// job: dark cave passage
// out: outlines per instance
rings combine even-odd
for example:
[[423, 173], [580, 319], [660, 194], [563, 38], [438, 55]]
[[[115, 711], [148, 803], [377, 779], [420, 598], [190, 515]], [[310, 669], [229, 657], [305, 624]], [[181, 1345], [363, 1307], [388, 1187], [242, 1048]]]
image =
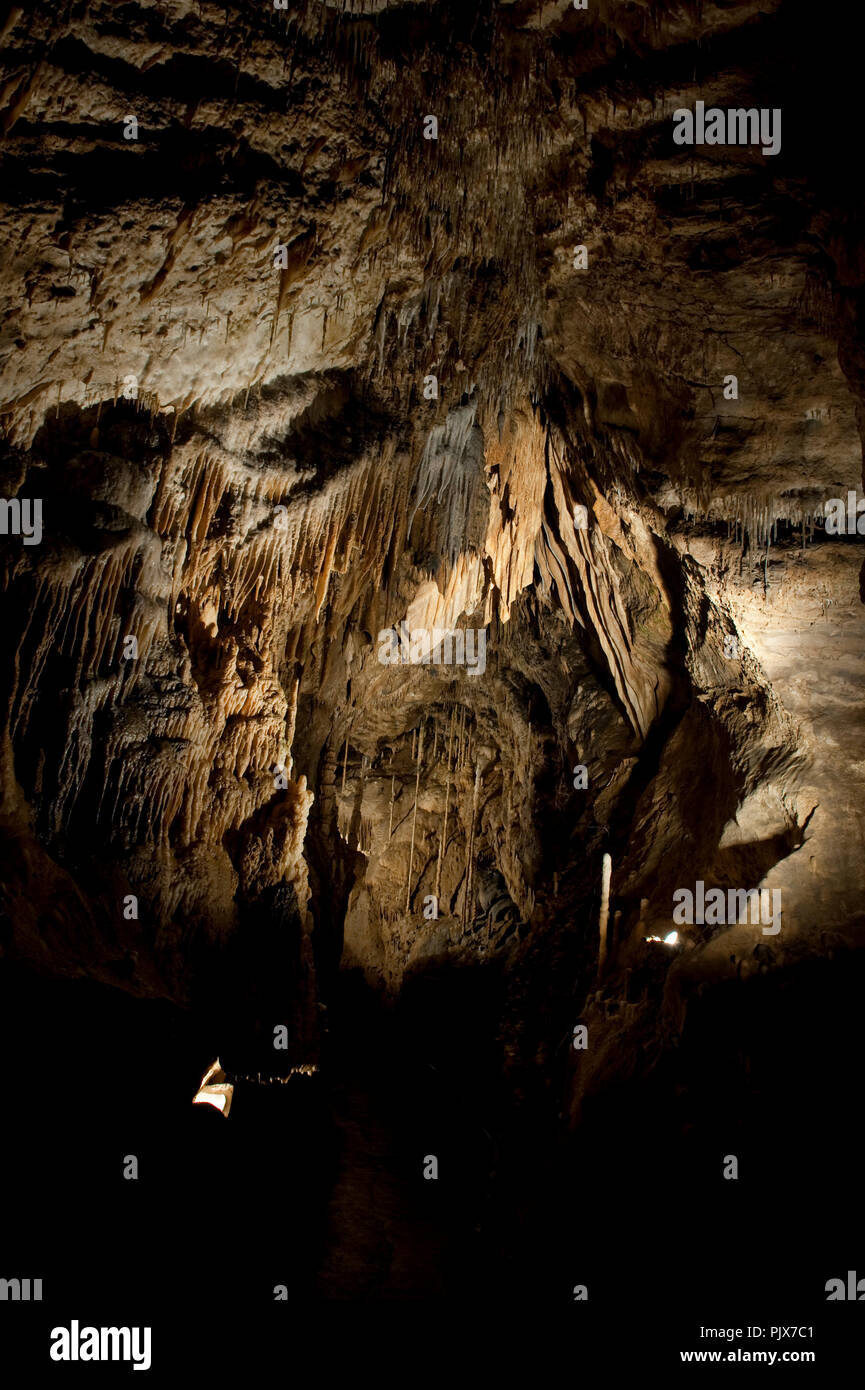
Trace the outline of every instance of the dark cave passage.
[[[853, 1097], [862, 1060], [857, 1008], [863, 982], [858, 962], [847, 962], [844, 1001], [832, 990], [829, 964], [710, 991], [694, 1010], [676, 1058], [650, 1077], [588, 1101], [578, 1139], [553, 1123], [540, 1098], [526, 1098], [522, 1123], [508, 1110], [491, 1064], [488, 1027], [501, 991], [467, 979], [418, 979], [401, 1009], [385, 1010], [359, 978], [343, 977], [335, 994], [320, 1075], [271, 1086], [238, 1083], [228, 1125], [213, 1109], [188, 1105], [207, 1045], [193, 1016], [84, 983], [53, 984], [6, 966], [0, 972], [4, 1056], [14, 1045], [19, 1065], [5, 1078], [7, 1107], [30, 1101], [34, 1121], [4, 1150], [0, 1179], [13, 1198], [3, 1227], [7, 1260], [38, 1265], [44, 1278], [72, 1280], [82, 1298], [110, 1308], [122, 1260], [124, 1297], [154, 1310], [167, 1300], [190, 1313], [222, 1297], [252, 1314], [282, 1285], [292, 1307], [320, 1300], [474, 1303], [565, 1308], [580, 1282], [614, 1306], [635, 1295], [634, 1326], [688, 1307], [737, 1310], [754, 1300], [789, 1311], [800, 1306], [815, 1268], [840, 1269], [849, 1242], [865, 1236], [865, 1219], [857, 1209], [862, 1124]], [[58, 1259], [57, 1230], [69, 1222], [89, 1232], [85, 1248], [70, 1243]], [[819, 1173], [825, 1196], [817, 1212], [801, 1198]], [[739, 1186], [723, 1181], [721, 1157], [739, 1156]], [[139, 1181], [123, 1181], [123, 1161], [138, 1156]], [[429, 1155], [438, 1157], [438, 1180], [422, 1177]], [[792, 1047], [801, 1059], [794, 1078], [784, 1062]]]

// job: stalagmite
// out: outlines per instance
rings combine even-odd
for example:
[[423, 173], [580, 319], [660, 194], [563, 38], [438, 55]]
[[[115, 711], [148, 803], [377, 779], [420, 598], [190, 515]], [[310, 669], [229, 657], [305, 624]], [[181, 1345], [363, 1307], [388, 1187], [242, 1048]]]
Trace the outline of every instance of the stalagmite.
[[420, 775], [423, 741], [423, 726], [421, 726], [418, 741], [416, 782], [415, 793], [410, 852], [407, 880], [405, 910], [407, 914], [410, 908], [411, 889], [413, 870], [413, 859], [415, 840]]
[[390, 809], [389, 828], [388, 839], [392, 838], [393, 830], [393, 818], [395, 799], [395, 777], [392, 775], [391, 784]]
[[342, 775], [341, 789], [344, 793], [346, 785], [347, 762], [348, 750], [348, 738], [346, 737], [344, 749], [344, 755]]
[[604, 853], [602, 863], [601, 895], [599, 919], [599, 950], [598, 971], [599, 975], [605, 963], [607, 952], [607, 932], [609, 913], [609, 902], [612, 860], [609, 853]]

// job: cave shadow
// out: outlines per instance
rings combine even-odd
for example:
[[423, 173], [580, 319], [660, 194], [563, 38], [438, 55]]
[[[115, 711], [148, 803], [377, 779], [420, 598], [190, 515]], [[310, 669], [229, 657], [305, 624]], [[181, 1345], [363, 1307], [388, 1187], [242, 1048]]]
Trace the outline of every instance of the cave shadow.
[[[379, 1153], [362, 1174], [372, 1219], [391, 1232], [396, 1249], [391, 1258], [404, 1283], [399, 1298], [467, 1299], [488, 1270], [483, 1230], [488, 1190], [498, 1157], [495, 1124], [501, 1057], [496, 1039], [503, 998], [502, 973], [495, 964], [462, 967], [435, 961], [411, 972], [397, 998], [385, 998], [365, 982], [361, 970], [343, 971], [330, 994], [325, 1063], [339, 1126], [349, 1133], [361, 1113], [365, 1124], [372, 1121]], [[331, 1267], [351, 1256], [355, 1237], [338, 1203], [325, 1262]], [[340, 1164], [358, 1162], [358, 1151], [350, 1139], [342, 1145]], [[340, 1299], [346, 1295], [330, 1275], [322, 1296]], [[349, 1193], [357, 1184], [357, 1174], [341, 1172], [340, 1183]], [[430, 1157], [436, 1160], [437, 1176], [425, 1176]], [[401, 1211], [398, 1229], [393, 1234], [392, 1212]]]
[[748, 884], [755, 885], [763, 880], [773, 867], [801, 849], [807, 843], [806, 832], [818, 807], [818, 803], [801, 823], [793, 822], [783, 830], [763, 839], [734, 845], [718, 850], [712, 865], [711, 876], [723, 888]]
[[[523, 1260], [543, 1271], [550, 1298], [564, 1299], [577, 1277], [589, 1281], [592, 1293], [621, 1304], [625, 1296], [662, 1319], [673, 1309], [679, 1320], [692, 1306], [701, 1322], [713, 1322], [718, 1308], [751, 1308], [756, 1323], [775, 1299], [789, 1314], [811, 1306], [810, 1321], [817, 1320], [826, 1279], [853, 1267], [865, 1230], [861, 1207], [859, 1119], [855, 1103], [862, 1053], [858, 1014], [865, 973], [865, 953], [850, 950], [833, 961], [819, 958], [744, 980], [724, 980], [692, 998], [679, 1045], [657, 1059], [645, 1058], [634, 1076], [587, 1099], [581, 1123], [534, 1181]], [[543, 1236], [558, 1225], [562, 1239], [543, 1254]], [[726, 1156], [738, 1158], [738, 1179], [723, 1177]]]

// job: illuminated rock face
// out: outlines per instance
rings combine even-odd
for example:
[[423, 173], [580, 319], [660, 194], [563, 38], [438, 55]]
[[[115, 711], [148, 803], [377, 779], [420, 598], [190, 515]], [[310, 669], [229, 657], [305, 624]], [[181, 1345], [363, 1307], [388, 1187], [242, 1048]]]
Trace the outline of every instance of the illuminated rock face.
[[[865, 731], [859, 697], [863, 629], [857, 539], [822, 536], [824, 505], [862, 486], [859, 399], [863, 373], [857, 207], [840, 202], [835, 153], [817, 147], [795, 103], [796, 72], [774, 74], [765, 94], [766, 56], [797, 22], [775, 4], [661, 14], [635, 6], [464, 7], [442, 26], [427, 6], [376, 3], [299, 9], [158, 2], [136, 12], [136, 29], [100, 0], [71, 15], [9, 13], [1, 48], [3, 498], [41, 502], [39, 543], [8, 509], [1, 542], [10, 623], [2, 651], [4, 952], [62, 973], [84, 972], [136, 992], [242, 1005], [253, 1032], [266, 1016], [294, 1030], [287, 1065], [315, 1064], [319, 992], [341, 962], [387, 992], [434, 964], [496, 961], [518, 992], [564, 950], [587, 989], [596, 974], [602, 855], [613, 858], [605, 971], [612, 981], [641, 965], [648, 935], [666, 970], [658, 1036], [680, 1028], [688, 987], [756, 966], [760, 924], [697, 924], [667, 949], [676, 888], [779, 890], [784, 924], [763, 964], [780, 964], [854, 936], [860, 920]], [[783, 145], [770, 160], [757, 145], [675, 145], [673, 111], [717, 106], [785, 110]], [[484, 665], [379, 660], [379, 633], [484, 631]], [[256, 934], [262, 916], [283, 922], [292, 948], [281, 999], [261, 994], [272, 951]]]

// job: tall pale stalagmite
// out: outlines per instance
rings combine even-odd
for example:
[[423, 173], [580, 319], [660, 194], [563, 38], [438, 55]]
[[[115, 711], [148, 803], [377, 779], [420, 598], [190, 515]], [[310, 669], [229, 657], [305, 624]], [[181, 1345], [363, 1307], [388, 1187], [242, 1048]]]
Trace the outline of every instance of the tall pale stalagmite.
[[602, 863], [601, 893], [599, 920], [599, 949], [598, 968], [599, 974], [603, 969], [607, 954], [607, 935], [609, 912], [609, 903], [612, 859], [609, 853], [604, 853]]

